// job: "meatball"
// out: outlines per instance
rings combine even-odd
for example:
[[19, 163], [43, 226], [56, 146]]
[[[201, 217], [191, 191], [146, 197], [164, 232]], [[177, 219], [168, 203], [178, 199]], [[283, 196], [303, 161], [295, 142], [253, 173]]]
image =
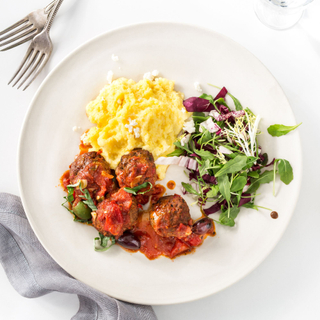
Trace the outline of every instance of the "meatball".
[[[121, 160], [115, 172], [116, 172], [117, 179], [120, 187], [127, 187], [132, 188], [140, 185], [146, 182], [150, 182], [154, 186], [157, 179], [156, 169], [153, 157], [151, 153], [146, 150], [139, 149], [135, 149], [128, 154], [121, 157]], [[149, 189], [149, 186], [144, 189], [140, 190], [142, 191]]]
[[97, 211], [92, 213], [92, 222], [94, 227], [101, 233], [105, 236], [114, 236], [117, 238], [123, 234], [123, 232], [134, 227], [137, 221], [138, 217], [138, 206], [136, 200], [132, 194], [128, 193], [122, 188], [117, 191], [110, 194], [107, 199], [104, 200], [97, 205]]
[[162, 197], [155, 203], [153, 205], [150, 212], [150, 218], [151, 224], [153, 228], [157, 234], [163, 237], [174, 237], [181, 238], [190, 235], [192, 232], [191, 225], [192, 227], [192, 220], [190, 214], [188, 205], [182, 197], [176, 194], [174, 195]]
[[93, 200], [95, 201], [98, 199], [102, 198], [108, 193], [115, 189], [114, 175], [112, 175], [109, 165], [101, 155], [96, 152], [88, 152], [78, 156], [75, 160], [70, 167], [70, 180], [71, 184], [75, 184], [80, 180], [85, 180], [83, 188], [87, 188]]

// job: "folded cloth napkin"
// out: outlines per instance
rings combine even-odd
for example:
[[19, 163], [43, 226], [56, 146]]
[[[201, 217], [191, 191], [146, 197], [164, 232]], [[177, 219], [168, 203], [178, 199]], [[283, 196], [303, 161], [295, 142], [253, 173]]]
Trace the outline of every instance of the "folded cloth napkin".
[[5, 271], [10, 282], [17, 292], [25, 297], [32, 298], [38, 297], [54, 291], [77, 294], [79, 299], [80, 305], [78, 312], [72, 319], [75, 320], [137, 320], [155, 320], [156, 318], [154, 311], [150, 306], [132, 304], [117, 300], [106, 295], [86, 285], [72, 277], [57, 264], [45, 250], [40, 243], [32, 230], [24, 212], [20, 198], [16, 196], [0, 192], [0, 261]]

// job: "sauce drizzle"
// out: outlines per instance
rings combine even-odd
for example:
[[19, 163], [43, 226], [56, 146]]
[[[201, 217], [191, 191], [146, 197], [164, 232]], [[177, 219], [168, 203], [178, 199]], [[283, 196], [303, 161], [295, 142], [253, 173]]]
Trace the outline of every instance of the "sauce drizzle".
[[276, 211], [272, 211], [270, 215], [272, 217], [270, 218], [277, 219], [278, 217], [278, 213]]
[[176, 185], [175, 181], [171, 180], [169, 181], [168, 181], [167, 185], [168, 189], [173, 190], [176, 186]]

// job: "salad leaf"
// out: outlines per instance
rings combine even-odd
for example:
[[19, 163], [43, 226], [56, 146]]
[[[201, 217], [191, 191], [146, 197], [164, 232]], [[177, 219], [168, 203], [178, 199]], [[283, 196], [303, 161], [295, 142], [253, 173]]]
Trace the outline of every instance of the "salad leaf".
[[272, 136], [281, 137], [279, 136], [285, 135], [290, 132], [294, 130], [302, 124], [302, 122], [294, 126], [287, 126], [280, 124], [276, 124], [269, 126], [268, 130], [267, 128], [269, 134]]
[[247, 202], [249, 203], [243, 204], [243, 207], [248, 208], [250, 208], [258, 211], [258, 206], [257, 206], [253, 203], [251, 202]]
[[288, 161], [284, 159], [277, 159], [279, 162], [278, 167], [278, 171], [280, 178], [281, 181], [287, 185], [293, 180], [293, 171], [289, 161]]
[[273, 171], [271, 171], [265, 170], [257, 179], [253, 178], [251, 180], [251, 184], [246, 192], [249, 193], [254, 193], [260, 186], [262, 184], [268, 183], [272, 181], [273, 179], [273, 175], [274, 175]]
[[237, 177], [237, 178], [233, 180], [231, 187], [231, 192], [236, 192], [243, 189], [247, 182], [247, 181], [246, 177], [242, 176], [241, 176]]
[[182, 149], [175, 149], [174, 151], [169, 154], [165, 155], [168, 157], [179, 156], [183, 154], [184, 154], [184, 150]]
[[200, 194], [189, 184], [182, 182], [181, 183], [182, 185], [185, 190], [189, 193], [194, 194], [200, 196]]
[[240, 208], [235, 206], [232, 207], [226, 210], [223, 210], [219, 217], [219, 223], [223, 225], [233, 227], [235, 224], [235, 220], [240, 211]]
[[100, 252], [106, 251], [116, 243], [115, 239], [113, 236], [109, 237], [105, 236], [99, 232], [99, 237], [94, 238], [94, 247], [95, 251]]
[[209, 100], [197, 97], [192, 97], [183, 101], [183, 103], [185, 107], [188, 112], [204, 112], [211, 111], [213, 108], [213, 106]]
[[207, 192], [206, 196], [207, 198], [211, 198], [216, 197], [219, 191], [219, 189], [218, 185], [214, 185], [210, 188], [209, 192]]
[[250, 169], [259, 158], [257, 157], [256, 157], [251, 156], [247, 157], [247, 159], [245, 167], [241, 168], [244, 170], [245, 169]]
[[[133, 188], [131, 188], [125, 187], [124, 190], [129, 193], [136, 195], [139, 193], [140, 194], [144, 194], [150, 191], [152, 188], [153, 187], [151, 183], [150, 182], [146, 182], [142, 184]], [[151, 187], [147, 190], [143, 192], [137, 192], [140, 190], [147, 187], [149, 184], [150, 186]]]
[[195, 149], [195, 153], [199, 155], [203, 160], [214, 160], [215, 157], [214, 156], [210, 151], [203, 150], [199, 150]]
[[252, 172], [248, 172], [248, 176], [251, 177], [255, 178], [259, 178], [259, 173], [256, 171], [250, 171]]
[[185, 145], [186, 146], [182, 146], [180, 141], [177, 141], [173, 143], [175, 146], [188, 152], [188, 153], [192, 153], [191, 152], [187, 146]]
[[247, 157], [243, 155], [237, 155], [235, 158], [227, 162], [215, 175], [217, 177], [221, 176], [228, 173], [233, 173], [239, 171], [245, 166], [247, 161]]
[[205, 93], [203, 93], [199, 98], [205, 99], [209, 101], [210, 101], [211, 104], [214, 105], [214, 100], [212, 96], [213, 95], [209, 95]]
[[227, 175], [227, 174], [220, 176], [217, 178], [219, 191], [227, 202], [230, 202], [230, 196], [231, 198], [230, 189], [230, 184], [229, 179]]
[[231, 94], [230, 93], [229, 91], [228, 94], [232, 99], [235, 105], [236, 110], [238, 111], [243, 110], [243, 108], [239, 100], [236, 98]]

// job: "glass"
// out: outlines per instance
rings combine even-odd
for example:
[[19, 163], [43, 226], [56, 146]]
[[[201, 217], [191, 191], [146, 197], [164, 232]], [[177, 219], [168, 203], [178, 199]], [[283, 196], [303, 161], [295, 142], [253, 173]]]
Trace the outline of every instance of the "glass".
[[303, 14], [304, 10], [307, 5], [314, 0], [254, 0], [254, 9], [257, 16], [262, 23], [271, 28], [278, 30], [284, 30], [292, 27], [299, 21]]

